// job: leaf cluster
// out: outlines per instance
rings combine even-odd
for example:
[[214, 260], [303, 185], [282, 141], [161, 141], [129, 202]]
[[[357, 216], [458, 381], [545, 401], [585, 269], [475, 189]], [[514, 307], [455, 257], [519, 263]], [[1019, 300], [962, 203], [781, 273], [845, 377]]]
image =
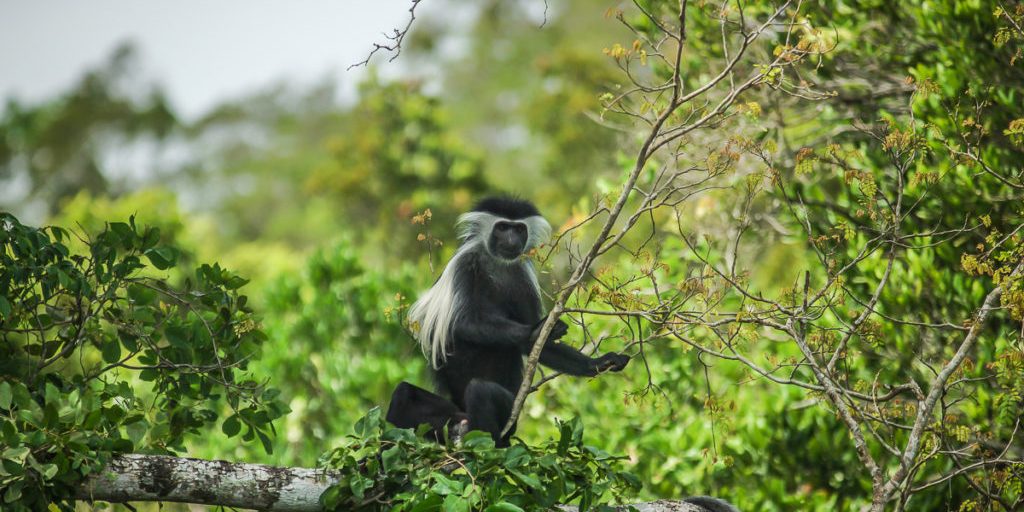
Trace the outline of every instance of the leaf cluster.
[[73, 509], [72, 497], [79, 480], [99, 470], [110, 455], [117, 452], [182, 452], [186, 436], [207, 431], [229, 407], [230, 413], [221, 428], [231, 436], [246, 428], [245, 439], [259, 438], [269, 451], [273, 420], [287, 411], [273, 391], [244, 372], [265, 338], [239, 289], [247, 281], [217, 265], [201, 265], [178, 284], [157, 276], [177, 267], [180, 248], [162, 243], [159, 230], [137, 226], [134, 221], [111, 223], [93, 238], [82, 237], [86, 250], [80, 254], [69, 249], [69, 232], [59, 227], [36, 228], [23, 225], [11, 214], [0, 214], [0, 401], [0, 498], [14, 510], [40, 508], [54, 502], [67, 511]]
[[390, 427], [383, 421], [380, 409], [373, 409], [355, 425], [355, 435], [349, 436], [347, 444], [324, 455], [321, 465], [340, 471], [340, 480], [320, 497], [324, 507], [331, 510], [470, 511], [514, 512], [528, 510], [547, 510], [559, 504], [577, 503], [580, 510], [607, 509], [609, 500], [621, 498], [639, 490], [642, 485], [636, 477], [620, 469], [621, 458], [584, 444], [582, 421], [577, 417], [569, 421], [557, 421], [559, 437], [534, 446], [518, 442], [506, 449], [495, 448], [493, 440], [484, 432], [471, 432], [457, 444], [441, 445], [423, 440], [422, 432]]

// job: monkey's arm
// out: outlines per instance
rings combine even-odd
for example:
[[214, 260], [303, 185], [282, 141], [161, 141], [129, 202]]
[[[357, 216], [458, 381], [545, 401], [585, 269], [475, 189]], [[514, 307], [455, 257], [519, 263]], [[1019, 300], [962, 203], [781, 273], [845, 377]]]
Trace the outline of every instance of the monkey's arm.
[[621, 371], [629, 363], [629, 357], [623, 354], [609, 353], [597, 358], [590, 358], [572, 347], [564, 344], [548, 341], [542, 350], [540, 356], [540, 363], [555, 370], [577, 376], [593, 376], [606, 371]]
[[460, 341], [483, 345], [494, 345], [519, 348], [529, 344], [532, 339], [534, 330], [533, 326], [517, 322], [498, 314], [486, 314], [460, 319], [454, 323], [454, 336]]
[[[524, 355], [529, 353], [544, 323], [544, 318], [535, 325], [524, 324], [511, 319], [496, 311], [489, 313], [479, 314], [474, 317], [459, 319], [454, 326], [454, 333], [457, 339], [467, 342], [478, 344], [518, 348]], [[548, 343], [552, 343], [563, 336], [568, 331], [568, 325], [558, 319], [547, 337]]]

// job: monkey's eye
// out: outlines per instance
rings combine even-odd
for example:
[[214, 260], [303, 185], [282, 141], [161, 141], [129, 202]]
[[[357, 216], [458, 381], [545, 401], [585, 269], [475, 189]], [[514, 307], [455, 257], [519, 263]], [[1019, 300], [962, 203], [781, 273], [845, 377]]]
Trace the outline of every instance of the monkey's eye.
[[499, 233], [514, 232], [521, 235], [525, 235], [527, 231], [527, 227], [525, 224], [517, 222], [499, 222], [494, 226], [495, 231]]

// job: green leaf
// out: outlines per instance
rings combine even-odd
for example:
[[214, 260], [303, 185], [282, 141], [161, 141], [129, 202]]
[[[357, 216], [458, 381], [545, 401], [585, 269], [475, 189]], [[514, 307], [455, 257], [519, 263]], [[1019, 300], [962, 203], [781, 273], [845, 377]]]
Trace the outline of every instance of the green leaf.
[[145, 435], [149, 427], [148, 422], [143, 419], [138, 421], [130, 423], [125, 427], [129, 438], [135, 446], [139, 446], [142, 439]]
[[154, 303], [156, 298], [156, 291], [148, 287], [136, 283], [132, 283], [127, 288], [128, 297], [137, 305], [149, 305]]
[[43, 464], [41, 467], [41, 473], [45, 480], [49, 480], [53, 478], [56, 474], [58, 470], [57, 465], [53, 464]]
[[145, 249], [149, 249], [155, 246], [159, 242], [160, 238], [160, 229], [153, 227], [151, 227], [146, 229], [143, 235], [143, 242], [142, 247]]
[[627, 484], [634, 490], [640, 490], [643, 486], [641, 480], [635, 475], [631, 473], [627, 472], [622, 472], [617, 474], [621, 479], [625, 480]]
[[339, 486], [332, 486], [320, 496], [320, 505], [326, 510], [332, 510], [338, 507], [341, 502], [341, 495], [342, 491]]
[[262, 431], [258, 430], [257, 429], [256, 433], [258, 437], [261, 442], [264, 449], [267, 454], [273, 454], [273, 447], [272, 442], [269, 436]]
[[526, 512], [522, 508], [516, 505], [506, 501], [501, 501], [491, 505], [486, 508], [484, 512]]
[[464, 436], [462, 443], [463, 447], [470, 450], [485, 449], [494, 446], [494, 441], [490, 434], [480, 431], [474, 430], [476, 431], [471, 431]]
[[6, 319], [10, 318], [12, 310], [11, 304], [5, 296], [0, 295], [0, 318]]
[[0, 409], [10, 409], [12, 400], [12, 392], [10, 384], [6, 381], [2, 381], [0, 384]]
[[20, 499], [22, 494], [21, 491], [21, 487], [20, 483], [15, 483], [5, 492], [4, 497], [4, 503], [12, 503]]
[[447, 496], [444, 501], [442, 507], [442, 512], [469, 512], [469, 501], [463, 498], [459, 495], [452, 494]]
[[385, 472], [394, 472], [396, 465], [396, 463], [401, 461], [401, 456], [405, 453], [401, 446], [394, 446], [381, 453], [382, 466]]
[[0, 420], [0, 434], [2, 434], [8, 444], [12, 444], [18, 435], [17, 427], [15, 425], [12, 421], [4, 420]]
[[241, 424], [237, 416], [238, 415], [232, 415], [225, 420], [222, 425], [222, 432], [229, 437], [233, 437], [239, 433], [241, 428]]
[[32, 397], [32, 396], [25, 385], [19, 382], [14, 382], [12, 385], [13, 403], [21, 409], [38, 409], [38, 404]]
[[432, 476], [435, 480], [435, 484], [431, 488], [431, 492], [435, 494], [445, 496], [451, 494], [461, 496], [463, 490], [463, 486], [462, 482], [450, 479], [439, 473]]
[[356, 434], [360, 436], [365, 436], [380, 427], [381, 419], [381, 409], [378, 407], [374, 407], [363, 417], [356, 422], [354, 429]]
[[58, 281], [62, 287], [66, 288], [70, 287], [72, 283], [71, 279], [63, 269], [57, 268], [56, 271], [58, 277]]
[[111, 364], [119, 361], [121, 356], [121, 343], [115, 338], [104, 343], [101, 351], [104, 361]]
[[157, 268], [161, 270], [165, 270], [175, 265], [177, 260], [177, 251], [170, 247], [162, 246], [150, 249], [145, 252], [145, 254], [152, 264]]
[[508, 471], [529, 487], [533, 489], [541, 489], [541, 482], [536, 476], [526, 473], [520, 471], [515, 469], [508, 469]]
[[11, 460], [20, 463], [24, 463], [26, 458], [30, 452], [30, 448], [23, 446], [7, 448], [2, 454], [2, 459]]
[[528, 462], [529, 458], [529, 453], [525, 446], [517, 444], [508, 448], [504, 452], [505, 459], [504, 464], [505, 467], [515, 467]]
[[233, 275], [229, 278], [228, 278], [224, 284], [224, 287], [230, 290], [234, 290], [239, 288], [243, 286], [250, 281], [248, 280], [236, 275]]
[[167, 340], [172, 346], [186, 348], [191, 345], [189, 335], [186, 329], [181, 326], [176, 324], [172, 324], [167, 326], [164, 330], [164, 334]]
[[134, 231], [128, 224], [121, 222], [110, 223], [110, 230], [120, 239], [122, 244], [127, 247], [135, 236]]
[[412, 507], [408, 509], [408, 512], [421, 512], [436, 511], [442, 504], [442, 497], [433, 494], [429, 494], [424, 498], [417, 501], [414, 501]]
[[61, 400], [61, 393], [59, 389], [48, 381], [45, 385], [45, 390], [44, 394], [45, 398], [45, 405], [51, 405], [56, 407]]
[[121, 407], [115, 404], [108, 408], [103, 411], [103, 415], [107, 422], [114, 423], [118, 423], [125, 415], [125, 410]]
[[365, 496], [365, 491], [372, 488], [374, 482], [372, 479], [364, 477], [361, 475], [353, 475], [349, 482], [349, 486], [353, 495], [358, 501], [362, 501]]

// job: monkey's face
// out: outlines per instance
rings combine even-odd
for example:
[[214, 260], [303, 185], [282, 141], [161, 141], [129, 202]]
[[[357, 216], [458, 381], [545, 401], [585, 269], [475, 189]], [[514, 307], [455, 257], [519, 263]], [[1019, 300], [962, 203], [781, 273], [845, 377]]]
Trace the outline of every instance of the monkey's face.
[[522, 222], [504, 220], [500, 220], [494, 223], [487, 245], [490, 252], [497, 257], [504, 260], [512, 261], [517, 259], [523, 252], [529, 239], [529, 235], [527, 225]]

